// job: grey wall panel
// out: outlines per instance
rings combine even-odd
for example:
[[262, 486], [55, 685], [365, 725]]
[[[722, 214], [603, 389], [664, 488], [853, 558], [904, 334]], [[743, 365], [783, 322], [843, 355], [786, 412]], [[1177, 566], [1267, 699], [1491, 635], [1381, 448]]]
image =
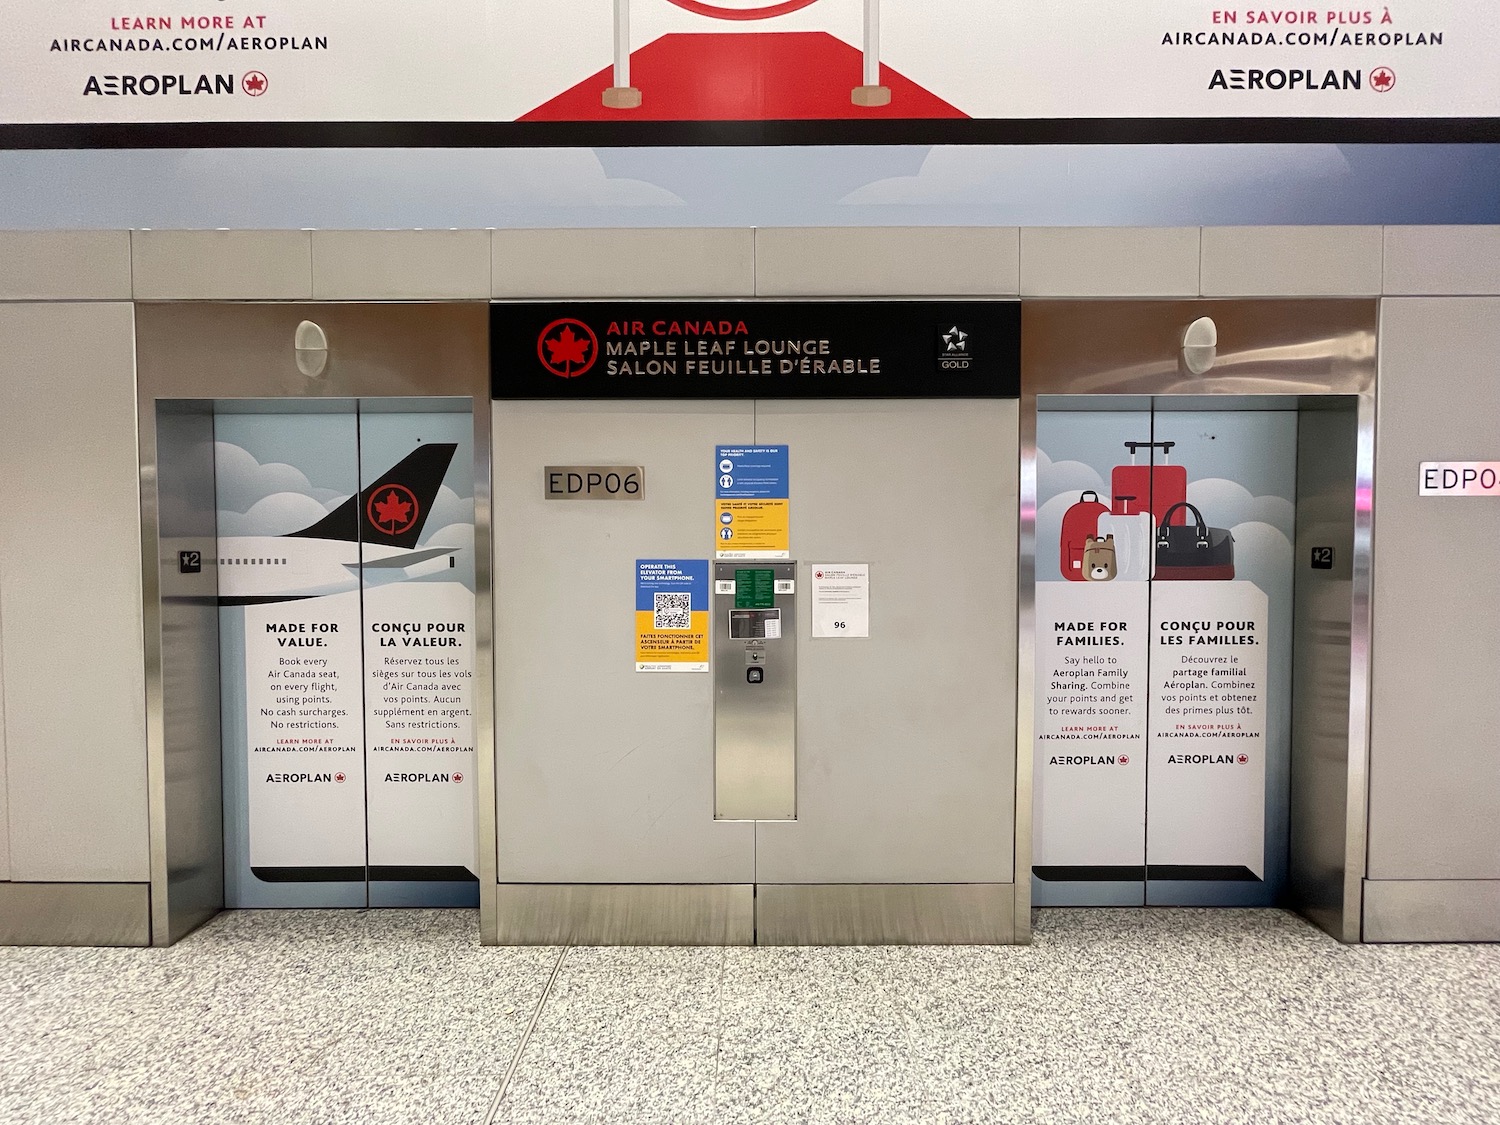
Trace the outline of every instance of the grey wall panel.
[[863, 402], [759, 402], [755, 441], [790, 444], [793, 555], [799, 559], [799, 594], [813, 564], [868, 562], [872, 578], [869, 639], [811, 639], [811, 597], [799, 598], [798, 820], [757, 824], [757, 881], [771, 883], [1006, 883], [1012, 880], [1014, 799], [1018, 428], [1018, 404], [1013, 401], [902, 401]]
[[132, 308], [126, 303], [0, 306], [0, 416], [5, 422], [5, 440], [0, 443], [0, 476], [12, 501], [0, 506], [0, 614], [4, 618], [3, 658], [12, 878], [37, 881], [146, 881], [148, 865], [144, 698]]
[[[507, 402], [494, 405], [495, 644], [498, 876], [500, 883], [749, 883], [753, 877], [753, 826], [748, 822], [713, 822], [712, 685], [709, 674], [643, 674], [634, 672], [634, 561], [652, 557], [707, 558], [712, 552], [714, 524], [714, 444], [750, 442], [753, 410], [749, 402]], [[641, 464], [646, 470], [646, 497], [638, 502], [544, 501], [542, 468], [549, 464]]]
[[497, 889], [498, 943], [536, 945], [750, 945], [755, 937], [755, 888], [750, 885], [589, 885], [501, 884]]
[[1500, 631], [1494, 627], [1500, 596], [1500, 572], [1488, 563], [1500, 538], [1500, 500], [1418, 497], [1417, 472], [1421, 460], [1500, 460], [1500, 380], [1500, 298], [1386, 299], [1382, 311], [1375, 487], [1375, 548], [1368, 876], [1372, 879], [1491, 879], [1500, 877], [1500, 696], [1492, 688], [1492, 672], [1500, 663]]
[[[1354, 621], [1356, 480], [1351, 468], [1357, 463], [1358, 423], [1355, 401], [1349, 400], [1339, 409], [1304, 409], [1298, 414], [1294, 592], [1289, 822], [1290, 832], [1288, 891], [1292, 903], [1330, 932], [1347, 940], [1358, 940], [1358, 906], [1345, 900], [1363, 871], [1363, 864], [1349, 858], [1348, 794], [1350, 787], [1351, 694], [1356, 685], [1350, 664]], [[1334, 552], [1332, 569], [1312, 569], [1307, 562], [1314, 547], [1329, 547]], [[1351, 827], [1362, 837], [1362, 822]]]
[[199, 574], [181, 574], [177, 552], [197, 549], [204, 560], [216, 558], [217, 546], [213, 407], [208, 401], [164, 402], [155, 412], [155, 494], [147, 489], [146, 503], [155, 502], [158, 524], [156, 563], [160, 613], [147, 613], [148, 629], [154, 616], [161, 638], [161, 714], [151, 716], [160, 727], [163, 755], [161, 816], [155, 826], [166, 863], [164, 881], [158, 867], [153, 893], [155, 943], [168, 945], [224, 907], [224, 839], [221, 767], [218, 590], [216, 566], [204, 566]]
[[1369, 942], [1500, 942], [1500, 880], [1367, 880], [1364, 893], [1364, 940]]
[[755, 292], [761, 296], [826, 296], [969, 295], [988, 296], [1018, 293], [1019, 239], [1017, 228], [951, 227], [791, 227], [755, 230]]
[[870, 885], [762, 884], [756, 888], [756, 940], [759, 945], [972, 944], [1008, 944], [1015, 940], [1013, 886], [1006, 884], [934, 885]]
[[[11, 876], [9, 833], [8, 798], [4, 698], [4, 627], [3, 612], [0, 613], [0, 883], [9, 880]], [[4, 589], [3, 569], [0, 569], [0, 589]], [[0, 557], [0, 566], [4, 558]], [[0, 612], [4, 605], [0, 604]]]
[[685, 296], [751, 296], [755, 291], [755, 233], [752, 229], [714, 228], [616, 228], [495, 230], [492, 234], [491, 285], [495, 298], [660, 297]]
[[33, 231], [0, 231], [0, 259], [5, 268], [0, 271], [0, 300], [130, 299], [131, 293], [130, 232], [121, 230], [37, 230]]
[[146, 946], [150, 940], [149, 887], [143, 883], [16, 883], [0, 884], [0, 946], [23, 945], [74, 946]]

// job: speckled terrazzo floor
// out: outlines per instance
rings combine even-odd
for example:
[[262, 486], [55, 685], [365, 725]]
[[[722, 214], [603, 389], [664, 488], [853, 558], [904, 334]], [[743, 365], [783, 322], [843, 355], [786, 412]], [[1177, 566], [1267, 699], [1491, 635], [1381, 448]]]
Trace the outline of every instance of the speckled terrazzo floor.
[[1195, 1122], [1500, 1123], [1500, 946], [1340, 946], [1297, 918], [1276, 911], [1039, 910], [1031, 948], [569, 949], [480, 949], [473, 912], [245, 912], [224, 915], [171, 950], [0, 949], [0, 1123], [367, 1123], [936, 1122]]

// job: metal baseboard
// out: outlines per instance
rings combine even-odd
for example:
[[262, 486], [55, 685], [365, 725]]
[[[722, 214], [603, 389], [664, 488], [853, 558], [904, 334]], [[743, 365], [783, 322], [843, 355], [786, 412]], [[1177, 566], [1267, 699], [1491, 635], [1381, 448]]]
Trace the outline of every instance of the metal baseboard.
[[754, 939], [754, 888], [750, 885], [606, 885], [584, 884], [501, 884], [496, 888], [497, 945], [750, 945]]
[[756, 895], [756, 941], [762, 945], [995, 944], [1015, 943], [1013, 884], [760, 884]]
[[1500, 880], [1366, 880], [1364, 884], [1363, 941], [1371, 943], [1430, 942], [1500, 942]]
[[149, 885], [145, 883], [15, 883], [0, 883], [0, 945], [105, 946], [148, 946], [151, 939]]

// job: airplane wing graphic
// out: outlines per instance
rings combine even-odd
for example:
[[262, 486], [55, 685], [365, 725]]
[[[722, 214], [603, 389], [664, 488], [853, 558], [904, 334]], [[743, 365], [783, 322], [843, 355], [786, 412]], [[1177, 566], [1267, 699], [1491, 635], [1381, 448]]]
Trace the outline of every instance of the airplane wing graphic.
[[373, 559], [366, 559], [363, 563], [351, 562], [343, 564], [349, 569], [357, 572], [363, 565], [363, 569], [402, 569], [432, 559], [455, 553], [459, 548], [445, 547], [438, 547], [406, 552], [395, 556]]

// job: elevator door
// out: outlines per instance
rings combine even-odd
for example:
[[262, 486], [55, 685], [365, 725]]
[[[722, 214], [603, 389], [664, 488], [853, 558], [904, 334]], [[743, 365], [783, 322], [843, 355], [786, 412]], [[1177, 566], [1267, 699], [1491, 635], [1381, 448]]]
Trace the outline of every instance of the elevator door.
[[1038, 401], [1037, 458], [1033, 888], [1037, 905], [1130, 904], [1270, 905], [1286, 880], [1290, 717], [1291, 627], [1297, 435], [1296, 410], [1256, 409], [1254, 399], [1225, 400], [1223, 408], [1178, 410], [1167, 400], [1073, 397]]
[[477, 899], [472, 699], [474, 598], [472, 418], [468, 411], [347, 402], [289, 414], [284, 404], [221, 404], [215, 413], [216, 557], [192, 562], [218, 568], [227, 906], [475, 905]]

